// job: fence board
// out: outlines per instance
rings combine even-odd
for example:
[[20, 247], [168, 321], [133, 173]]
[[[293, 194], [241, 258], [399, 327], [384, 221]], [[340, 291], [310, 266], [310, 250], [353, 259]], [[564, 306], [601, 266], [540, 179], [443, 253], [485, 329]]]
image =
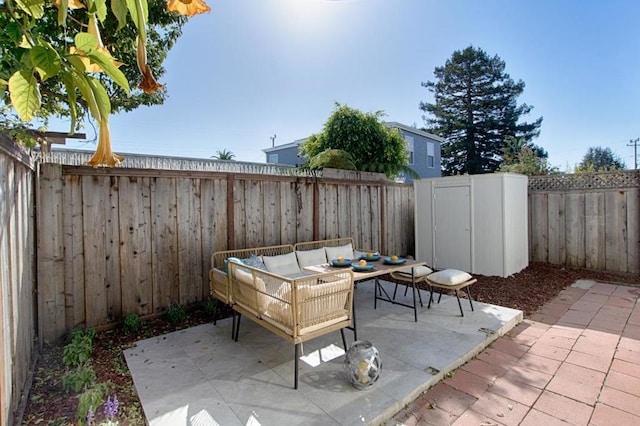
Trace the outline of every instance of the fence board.
[[264, 181], [246, 180], [244, 182], [244, 201], [243, 199], [245, 217], [244, 219], [246, 234], [246, 241], [247, 247], [257, 247], [264, 246], [263, 218], [264, 214], [264, 198], [262, 193]]
[[627, 216], [626, 220], [628, 233], [628, 245], [626, 254], [627, 258], [628, 272], [639, 274], [640, 272], [640, 189], [627, 191]]
[[616, 191], [605, 192], [605, 261], [606, 269], [611, 270], [626, 270], [627, 257], [626, 252], [628, 245], [626, 227], [626, 214], [625, 193]]
[[575, 267], [585, 267], [585, 250], [584, 227], [585, 210], [584, 197], [584, 193], [569, 193], [566, 197], [566, 239], [567, 265]]
[[[314, 186], [312, 182], [308, 180], [299, 180], [296, 185], [296, 225], [297, 234], [295, 242], [313, 241], [314, 237], [314, 226], [313, 228], [314, 215], [322, 209], [318, 207], [315, 211], [313, 200]], [[287, 243], [291, 243], [289, 240]]]
[[82, 223], [83, 217], [82, 207], [83, 205], [81, 180], [80, 176], [65, 176], [63, 190], [63, 209], [64, 243], [65, 251], [64, 266], [65, 288], [65, 323], [75, 326], [84, 324], [85, 318], [85, 301], [84, 252], [83, 227]]
[[337, 213], [336, 217], [337, 225], [337, 233], [338, 237], [350, 236], [354, 235], [351, 231], [352, 227], [350, 219], [351, 218], [350, 211], [354, 208], [349, 197], [349, 185], [336, 185], [337, 193]]
[[[529, 194], [529, 201], [531, 217], [531, 233], [530, 256], [531, 260], [538, 262], [548, 262], [548, 256], [548, 194]], [[566, 219], [566, 210], [565, 212], [565, 221]]]
[[122, 302], [123, 282], [121, 276], [121, 260], [119, 255], [121, 242], [120, 237], [119, 198], [119, 189], [118, 178], [111, 176], [104, 182], [105, 188], [108, 192], [106, 201], [105, 224], [105, 249], [106, 253], [105, 260], [106, 287], [107, 305], [107, 314], [109, 323], [120, 320], [122, 316]]
[[[606, 269], [604, 244], [605, 242], [605, 221], [601, 219], [604, 217], [604, 193], [585, 193], [585, 245], [586, 249], [585, 254], [585, 267], [589, 269]], [[564, 263], [562, 262], [551, 262], [554, 263]]]
[[233, 184], [233, 200], [234, 222], [234, 233], [233, 238], [234, 244], [234, 248], [244, 248], [248, 247], [246, 220], [245, 189], [245, 181], [238, 179], [234, 179]]
[[178, 267], [178, 229], [176, 180], [167, 178], [156, 178], [151, 181], [151, 189], [150, 193], [152, 216], [151, 230], [153, 237], [151, 241], [152, 262], [153, 312], [158, 313], [163, 312], [167, 306], [180, 301], [180, 287]]
[[282, 216], [280, 213], [280, 183], [276, 182], [264, 181], [263, 197], [264, 219], [264, 236], [263, 243], [265, 246], [278, 245], [280, 244], [280, 232], [279, 230], [282, 226]]
[[150, 192], [149, 178], [144, 177], [122, 177], [118, 187], [119, 218], [120, 224], [120, 255], [122, 291], [122, 311], [128, 313], [136, 313], [141, 316], [153, 313], [153, 303], [151, 271], [151, 243]]
[[566, 238], [565, 229], [565, 198], [564, 194], [558, 193], [550, 193], [547, 198], [548, 218], [548, 262], [556, 264], [561, 264], [565, 262], [566, 256], [566, 247], [565, 243]]
[[281, 219], [280, 220], [280, 237], [279, 244], [290, 244], [296, 242], [297, 216], [296, 194], [298, 193], [297, 188], [297, 184], [294, 182], [279, 182], [280, 189], [279, 193], [280, 195], [279, 203]]
[[86, 306], [85, 312], [87, 326], [92, 327], [107, 323], [108, 314], [107, 301], [107, 279], [106, 257], [111, 255], [106, 248], [106, 220], [108, 192], [105, 178], [96, 176], [82, 176], [83, 217], [85, 265], [85, 284]]
[[[227, 249], [227, 223], [226, 218], [227, 208], [226, 204], [227, 198], [227, 183], [226, 179], [201, 179], [201, 209], [202, 231], [202, 256], [203, 268], [206, 272], [205, 280], [208, 280], [208, 269], [211, 267], [210, 262], [211, 254], [217, 251], [222, 251]], [[178, 280], [176, 275], [175, 280], [177, 286]]]
[[39, 315], [43, 320], [39, 322], [39, 335], [43, 342], [48, 343], [55, 341], [70, 329], [65, 323], [64, 271], [63, 222], [62, 199], [62, 167], [57, 165], [43, 165], [39, 181], [38, 202], [38, 270], [38, 309]]
[[201, 252], [200, 191], [199, 181], [195, 179], [178, 179], [176, 183], [177, 197], [178, 239], [178, 254], [180, 298], [180, 304], [191, 303], [203, 299], [205, 294], [203, 286], [203, 268]]

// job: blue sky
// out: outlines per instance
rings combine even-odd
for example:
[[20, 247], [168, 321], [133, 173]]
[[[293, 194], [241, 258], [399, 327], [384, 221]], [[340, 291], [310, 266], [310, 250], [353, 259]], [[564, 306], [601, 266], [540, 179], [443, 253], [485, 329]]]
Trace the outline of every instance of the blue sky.
[[[590, 146], [608, 146], [633, 168], [633, 149], [625, 145], [640, 135], [640, 34], [637, 30], [640, 2], [633, 0], [564, 0], [207, 0], [213, 12], [192, 18], [184, 27], [184, 33], [165, 61], [167, 72], [159, 81], [168, 88], [169, 97], [163, 106], [146, 107], [111, 117], [112, 144], [116, 152], [208, 158], [224, 148], [233, 152], [240, 161], [265, 162], [264, 148], [271, 147], [271, 136], [276, 135], [276, 144], [288, 143], [321, 130], [336, 101], [367, 112], [383, 110], [388, 121], [423, 126], [419, 102], [433, 100], [421, 82], [433, 79], [434, 67], [442, 66], [454, 51], [473, 45], [506, 61], [506, 71], [515, 80], [524, 80], [526, 87], [518, 102], [535, 106], [527, 121], [543, 116], [540, 138], [533, 141], [550, 152], [550, 162], [564, 170], [577, 164]], [[96, 146], [73, 142], [67, 146], [92, 150]], [[89, 138], [94, 130], [84, 128]]]

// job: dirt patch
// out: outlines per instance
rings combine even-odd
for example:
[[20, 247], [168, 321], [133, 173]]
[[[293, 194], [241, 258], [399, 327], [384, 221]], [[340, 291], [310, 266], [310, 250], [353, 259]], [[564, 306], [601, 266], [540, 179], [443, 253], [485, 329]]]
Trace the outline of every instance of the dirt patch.
[[[472, 297], [478, 301], [522, 310], [526, 317], [553, 298], [562, 290], [578, 280], [585, 279], [603, 282], [629, 284], [640, 287], [640, 278], [636, 275], [623, 275], [574, 269], [534, 262], [524, 270], [507, 278], [476, 276], [478, 282], [472, 286]], [[94, 343], [94, 349], [91, 362], [96, 372], [98, 382], [109, 383], [109, 395], [117, 395], [119, 402], [118, 420], [121, 425], [136, 425], [145, 424], [143, 412], [122, 352], [139, 340], [209, 322], [213, 319], [201, 305], [191, 306], [186, 319], [175, 326], [162, 318], [145, 321], [137, 332], [126, 334], [121, 328], [98, 333]], [[81, 424], [76, 417], [78, 402], [77, 395], [65, 393], [62, 384], [62, 377], [66, 370], [62, 360], [62, 346], [48, 346], [41, 352], [34, 374], [31, 390], [21, 424], [38, 425], [70, 425]], [[96, 413], [96, 425], [104, 418], [100, 408]], [[225, 318], [231, 314], [226, 308], [219, 317]]]

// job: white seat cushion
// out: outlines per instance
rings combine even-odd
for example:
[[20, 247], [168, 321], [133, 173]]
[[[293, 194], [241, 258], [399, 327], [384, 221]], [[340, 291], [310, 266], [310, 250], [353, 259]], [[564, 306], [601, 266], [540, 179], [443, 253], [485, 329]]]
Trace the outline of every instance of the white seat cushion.
[[327, 262], [326, 254], [324, 248], [319, 248], [319, 249], [300, 251], [296, 251], [296, 254], [300, 268], [304, 268], [304, 267], [323, 264]]
[[434, 271], [426, 266], [418, 266], [416, 267], [410, 268], [399, 271], [397, 273], [403, 276], [412, 277], [412, 268], [413, 270], [413, 276], [416, 278], [427, 276], [433, 272]]
[[340, 258], [341, 257], [347, 259], [354, 259], [354, 250], [351, 244], [341, 246], [333, 247], [325, 247], [326, 256], [329, 261]]
[[446, 269], [441, 271], [434, 273], [428, 276], [428, 280], [438, 284], [445, 285], [451, 285], [451, 286], [463, 283], [473, 278], [471, 275], [463, 271], [452, 269]]
[[274, 256], [263, 256], [262, 260], [268, 271], [277, 274], [286, 276], [298, 274], [302, 272], [298, 264], [295, 252]]

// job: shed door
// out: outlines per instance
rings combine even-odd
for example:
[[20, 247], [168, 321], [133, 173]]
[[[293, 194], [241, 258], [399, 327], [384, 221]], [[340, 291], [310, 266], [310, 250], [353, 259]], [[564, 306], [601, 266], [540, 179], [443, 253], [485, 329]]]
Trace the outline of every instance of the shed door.
[[434, 266], [438, 269], [452, 268], [471, 272], [471, 225], [470, 186], [460, 186], [458, 187], [435, 187], [434, 192], [435, 219], [434, 228], [434, 251], [435, 255]]

